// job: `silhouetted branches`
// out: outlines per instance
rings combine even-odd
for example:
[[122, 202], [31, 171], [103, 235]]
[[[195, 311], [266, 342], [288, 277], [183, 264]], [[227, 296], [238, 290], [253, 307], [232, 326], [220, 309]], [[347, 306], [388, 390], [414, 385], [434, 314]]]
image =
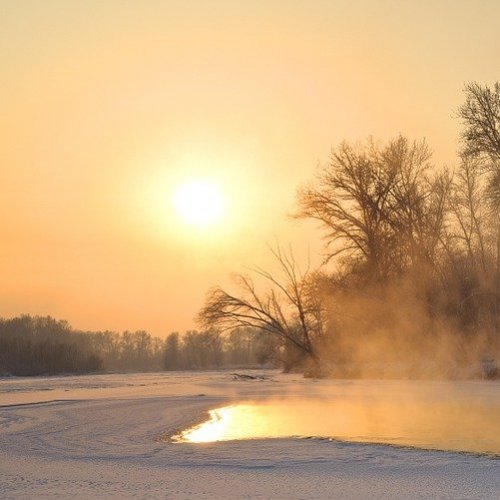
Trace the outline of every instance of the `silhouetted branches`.
[[238, 287], [238, 294], [233, 294], [220, 288], [214, 288], [208, 294], [206, 302], [199, 315], [199, 320], [204, 327], [227, 331], [240, 327], [247, 327], [266, 332], [280, 339], [283, 349], [295, 352], [298, 356], [318, 364], [319, 356], [316, 346], [323, 333], [322, 305], [317, 294], [313, 293], [314, 274], [308, 269], [302, 274], [291, 252], [286, 254], [280, 247], [271, 249], [283, 277], [279, 278], [264, 269], [254, 269], [254, 273], [268, 285], [265, 293], [259, 293], [252, 278], [241, 274], [236, 276], [236, 283]]

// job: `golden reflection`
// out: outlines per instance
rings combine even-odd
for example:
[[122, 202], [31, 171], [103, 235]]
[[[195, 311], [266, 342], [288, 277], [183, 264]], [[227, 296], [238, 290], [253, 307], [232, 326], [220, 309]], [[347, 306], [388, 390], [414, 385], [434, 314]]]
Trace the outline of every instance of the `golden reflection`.
[[210, 419], [203, 423], [185, 431], [175, 438], [178, 440], [185, 442], [197, 442], [195, 443], [212, 442], [222, 440], [227, 433], [227, 428], [232, 418], [232, 413], [233, 407], [223, 407], [225, 408], [214, 409], [209, 412]]
[[322, 402], [310, 400], [294, 400], [249, 404], [239, 404], [211, 410], [207, 421], [184, 431], [172, 439], [178, 442], [202, 443], [233, 440], [273, 438], [308, 437], [333, 438], [348, 441], [384, 443], [435, 449], [491, 453], [500, 454], [500, 422], [496, 408], [491, 408], [471, 405], [464, 407], [443, 403], [398, 405], [393, 403], [372, 401], [368, 404], [340, 399], [334, 402]]

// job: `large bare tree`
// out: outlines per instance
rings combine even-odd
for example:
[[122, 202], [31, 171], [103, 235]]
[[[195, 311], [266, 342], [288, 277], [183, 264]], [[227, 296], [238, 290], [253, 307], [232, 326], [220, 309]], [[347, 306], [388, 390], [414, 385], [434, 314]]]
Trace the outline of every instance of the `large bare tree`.
[[354, 257], [366, 259], [376, 275], [383, 266], [384, 249], [390, 245], [390, 234], [388, 230], [386, 213], [389, 202], [390, 192], [395, 181], [395, 169], [383, 162], [374, 143], [371, 140], [364, 144], [352, 145], [346, 142], [341, 143], [337, 148], [332, 150], [329, 164], [320, 170], [315, 181], [299, 191], [299, 212], [297, 216], [310, 218], [320, 221], [325, 230], [325, 238], [328, 250], [327, 261], [339, 255], [350, 255]]
[[401, 136], [382, 146], [376, 145], [370, 140], [363, 144], [343, 143], [332, 151], [330, 163], [320, 170], [315, 181], [299, 191], [299, 216], [319, 220], [326, 231], [327, 259], [347, 254], [355, 259], [365, 261], [368, 274], [378, 280], [385, 280], [391, 273], [403, 271], [409, 264], [424, 260], [432, 264], [443, 223], [449, 180], [446, 175], [429, 176], [431, 152], [425, 142], [411, 142]]

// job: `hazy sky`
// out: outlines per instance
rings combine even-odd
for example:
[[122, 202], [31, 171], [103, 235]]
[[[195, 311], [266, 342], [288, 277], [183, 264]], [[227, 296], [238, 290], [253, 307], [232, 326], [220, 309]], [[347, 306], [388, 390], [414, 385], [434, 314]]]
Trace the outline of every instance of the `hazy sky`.
[[[228, 283], [229, 274], [251, 264], [270, 265], [265, 242], [292, 243], [300, 257], [321, 247], [317, 232], [305, 224], [290, 220], [297, 186], [313, 176], [317, 163], [326, 161], [331, 147], [343, 139], [360, 140], [370, 135], [383, 140], [403, 132], [411, 138], [426, 138], [434, 151], [436, 164], [454, 166], [459, 126], [454, 114], [461, 102], [463, 83], [472, 80], [490, 84], [500, 78], [499, 1], [210, 1], [54, 1], [0, 0], [0, 317], [23, 313], [49, 314], [84, 329], [147, 329], [156, 335], [189, 328], [209, 286]], [[226, 214], [209, 230], [189, 227], [172, 208], [172, 198], [180, 186], [193, 179], [217, 183], [226, 199]]]

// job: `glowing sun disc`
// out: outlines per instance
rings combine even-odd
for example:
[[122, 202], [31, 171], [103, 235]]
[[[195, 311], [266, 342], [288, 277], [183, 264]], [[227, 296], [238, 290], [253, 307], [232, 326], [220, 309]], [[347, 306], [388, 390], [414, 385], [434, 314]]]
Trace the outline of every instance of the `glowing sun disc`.
[[218, 184], [208, 181], [193, 181], [182, 185], [174, 192], [173, 203], [176, 211], [183, 221], [189, 225], [202, 228], [212, 226], [222, 218], [225, 206], [225, 201]]

